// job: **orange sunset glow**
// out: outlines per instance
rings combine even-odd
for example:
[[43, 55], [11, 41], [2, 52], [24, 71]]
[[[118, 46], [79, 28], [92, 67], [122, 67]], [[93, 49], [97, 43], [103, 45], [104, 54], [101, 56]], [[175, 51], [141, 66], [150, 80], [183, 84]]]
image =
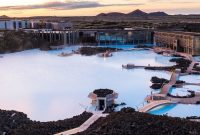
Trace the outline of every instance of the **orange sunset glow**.
[[146, 12], [161, 11], [163, 11], [169, 14], [200, 14], [200, 1], [198, 0], [117, 0], [113, 1], [103, 0], [14, 0], [10, 1], [0, 0], [0, 15], [4, 15], [20, 17], [27, 16], [91, 16], [96, 15], [102, 12], [106, 13], [109, 12], [122, 12], [127, 13], [132, 11], [136, 9], [140, 9]]

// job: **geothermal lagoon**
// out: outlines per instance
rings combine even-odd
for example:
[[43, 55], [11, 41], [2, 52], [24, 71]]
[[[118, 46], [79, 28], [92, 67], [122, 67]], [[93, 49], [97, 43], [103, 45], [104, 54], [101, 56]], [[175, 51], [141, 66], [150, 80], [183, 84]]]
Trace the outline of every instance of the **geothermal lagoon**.
[[[172, 73], [161, 71], [152, 71], [141, 69], [136, 69], [130, 70], [122, 69], [122, 64], [126, 64], [130, 63], [132, 64], [146, 66], [149, 64], [152, 66], [164, 66], [175, 65], [169, 61], [171, 57], [162, 56], [157, 54], [152, 51], [145, 50], [141, 51], [125, 51], [113, 53], [113, 57], [107, 58], [101, 58], [96, 55], [92, 56], [87, 56], [75, 55], [67, 57], [62, 57], [56, 56], [62, 52], [69, 52], [78, 48], [77, 46], [75, 47], [68, 47], [62, 50], [46, 51], [41, 51], [37, 49], [2, 55], [4, 57], [0, 59], [0, 92], [1, 90], [0, 99], [0, 108], [6, 110], [14, 110], [26, 113], [31, 120], [44, 121], [50, 121], [68, 118], [80, 114], [85, 110], [90, 109], [91, 100], [87, 97], [89, 93], [96, 89], [103, 88], [108, 88], [116, 91], [119, 95], [117, 103], [125, 102], [127, 107], [132, 107], [136, 109], [140, 107], [144, 104], [144, 100], [147, 95], [158, 92], [158, 91], [153, 90], [149, 87], [151, 84], [150, 80], [152, 76], [169, 79]], [[173, 116], [185, 117], [200, 114], [200, 107], [195, 105], [164, 105], [156, 108], [150, 111], [150, 113], [159, 115], [168, 113], [168, 115]], [[189, 82], [199, 82], [200, 76], [185, 76], [179, 80], [185, 80]], [[198, 87], [190, 86], [185, 86], [183, 89], [174, 91], [175, 94], [180, 92], [183, 96], [186, 89], [198, 90]]]

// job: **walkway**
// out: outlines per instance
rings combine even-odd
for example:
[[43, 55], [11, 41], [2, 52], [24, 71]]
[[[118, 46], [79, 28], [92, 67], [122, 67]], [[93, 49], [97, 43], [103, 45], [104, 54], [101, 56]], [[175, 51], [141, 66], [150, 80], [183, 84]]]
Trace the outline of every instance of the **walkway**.
[[126, 69], [130, 69], [141, 68], [146, 68], [148, 66], [137, 66], [133, 64], [129, 64], [125, 65], [122, 65], [122, 68]]
[[125, 49], [122, 51], [130, 51], [137, 50], [135, 51], [146, 50], [154, 50], [150, 48], [128, 48], [130, 49]]
[[[160, 97], [160, 96], [164, 97], [164, 100], [150, 100], [150, 103], [146, 104], [146, 105], [139, 109], [139, 112], [147, 112], [153, 108], [154, 108], [161, 105], [165, 104], [174, 103], [191, 104], [197, 104], [195, 103], [200, 102], [200, 94], [199, 92], [195, 92], [195, 97], [189, 98], [176, 98], [167, 96], [167, 95], [172, 87], [172, 86], [176, 84], [176, 82], [181, 74], [180, 72], [176, 71], [174, 72], [173, 72], [169, 81], [169, 83], [165, 84], [161, 89], [160, 93], [158, 94], [154, 94], [150, 96], [153, 97]], [[177, 54], [184, 57], [189, 60], [191, 61], [191, 63], [187, 69], [187, 74], [193, 72], [193, 68], [196, 62], [191, 55], [188, 54], [175, 52], [167, 50], [171, 53], [172, 54]], [[154, 50], [158, 52], [161, 51], [162, 50], [163, 52], [166, 51], [166, 50], [163, 49], [159, 50], [159, 48], [156, 50]], [[195, 84], [198, 85], [200, 84]]]
[[182, 85], [193, 85], [200, 86], [200, 83], [189, 83], [187, 82]]
[[165, 84], [161, 89], [160, 94], [164, 94], [167, 95], [167, 94], [173, 85], [175, 85], [177, 80], [179, 76], [179, 74], [178, 74], [174, 72], [173, 72], [169, 81], [169, 83]]
[[105, 117], [109, 114], [103, 114], [103, 113], [99, 111], [97, 112], [93, 112], [93, 115], [86, 121], [80, 126], [76, 128], [65, 131], [54, 135], [70, 135], [85, 131], [85, 130], [89, 128], [90, 124], [91, 125], [101, 117]]
[[139, 108], [139, 112], [147, 112], [152, 109], [156, 107], [161, 105], [173, 103], [169, 100], [159, 100], [155, 101], [157, 100], [153, 101], [147, 104], [140, 109]]
[[167, 100], [174, 101], [172, 102], [183, 104], [197, 104], [195, 103], [200, 102], [200, 95], [195, 95], [195, 97], [187, 98], [176, 98], [167, 96]]
[[188, 74], [189, 73], [193, 71], [193, 68], [194, 66], [197, 62], [192, 58], [190, 59], [192, 62], [188, 68], [187, 69]]
[[50, 46], [51, 49], [56, 50], [62, 49], [67, 46], [65, 45], [61, 45], [57, 46]]

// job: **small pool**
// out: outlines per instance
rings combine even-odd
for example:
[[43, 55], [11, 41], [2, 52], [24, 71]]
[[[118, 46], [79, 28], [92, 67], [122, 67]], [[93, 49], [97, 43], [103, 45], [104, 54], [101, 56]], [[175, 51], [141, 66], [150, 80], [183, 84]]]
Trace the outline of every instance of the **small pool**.
[[177, 117], [186, 118], [188, 116], [200, 116], [200, 106], [198, 105], [193, 105], [177, 104], [170, 104], [166, 105], [163, 105], [155, 108], [149, 111], [150, 114], [160, 115], [167, 114], [169, 116]]

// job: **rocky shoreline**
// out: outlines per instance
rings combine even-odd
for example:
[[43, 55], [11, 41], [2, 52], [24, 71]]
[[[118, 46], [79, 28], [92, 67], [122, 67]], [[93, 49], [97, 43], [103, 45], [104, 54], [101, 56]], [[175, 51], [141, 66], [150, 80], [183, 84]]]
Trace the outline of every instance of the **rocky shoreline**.
[[0, 110], [0, 135], [51, 135], [60, 132], [70, 129], [75, 128], [79, 126], [83, 123], [90, 117], [92, 116], [92, 114], [87, 112], [83, 112], [82, 114], [75, 116], [72, 118], [62, 120], [46, 122], [33, 121], [28, 118], [27, 115], [21, 112], [13, 111]]
[[[190, 117], [184, 118], [170, 117], [165, 115], [161, 116], [153, 115], [146, 113], [141, 113], [136, 111], [132, 108], [124, 108], [118, 112], [111, 112], [106, 118], [101, 118], [89, 127], [86, 131], [78, 133], [77, 135], [101, 135], [99, 134], [114, 135], [112, 134], [119, 135], [124, 134], [129, 135], [136, 134], [141, 135], [139, 134], [146, 135], [163, 135], [170, 134], [177, 135], [181, 134], [194, 135], [200, 135], [200, 124], [197, 122], [193, 122], [189, 120], [194, 119], [199, 119], [199, 117]], [[21, 112], [11, 111], [0, 110], [0, 135], [52, 135], [59, 132], [66, 130], [75, 128], [79, 126], [93, 115], [90, 113], [84, 112], [80, 115], [68, 119], [56, 121], [47, 122], [43, 122], [33, 121], [28, 118], [27, 119], [27, 115]]]
[[[153, 76], [150, 81], [152, 82], [152, 85], [149, 87], [156, 90], [158, 89], [162, 89], [160, 88], [165, 84], [169, 83], [169, 80], [162, 78], [156, 77], [158, 76]], [[182, 84], [186, 83], [184, 82], [186, 81], [177, 80], [179, 81], [176, 81], [176, 85], [174, 85], [173, 87], [177, 87], [175, 86], [181, 84]]]
[[130, 108], [125, 108], [118, 112], [114, 112], [105, 118], [101, 118], [98, 120], [85, 131], [77, 135], [99, 135], [103, 134], [110, 135], [199, 135], [200, 133], [200, 124], [197, 122], [192, 122], [186, 119], [180, 118], [174, 118], [166, 116], [157, 116], [145, 113], [136, 112], [134, 109]]
[[145, 67], [145, 69], [150, 70], [161, 70], [168, 71], [172, 71], [176, 69], [180, 69], [181, 71], [181, 73], [185, 73], [187, 69], [191, 63], [191, 61], [183, 58], [174, 58], [170, 59], [170, 62], [174, 62], [177, 64], [173, 66], [158, 67], [154, 67], [148, 66], [150, 67]]

